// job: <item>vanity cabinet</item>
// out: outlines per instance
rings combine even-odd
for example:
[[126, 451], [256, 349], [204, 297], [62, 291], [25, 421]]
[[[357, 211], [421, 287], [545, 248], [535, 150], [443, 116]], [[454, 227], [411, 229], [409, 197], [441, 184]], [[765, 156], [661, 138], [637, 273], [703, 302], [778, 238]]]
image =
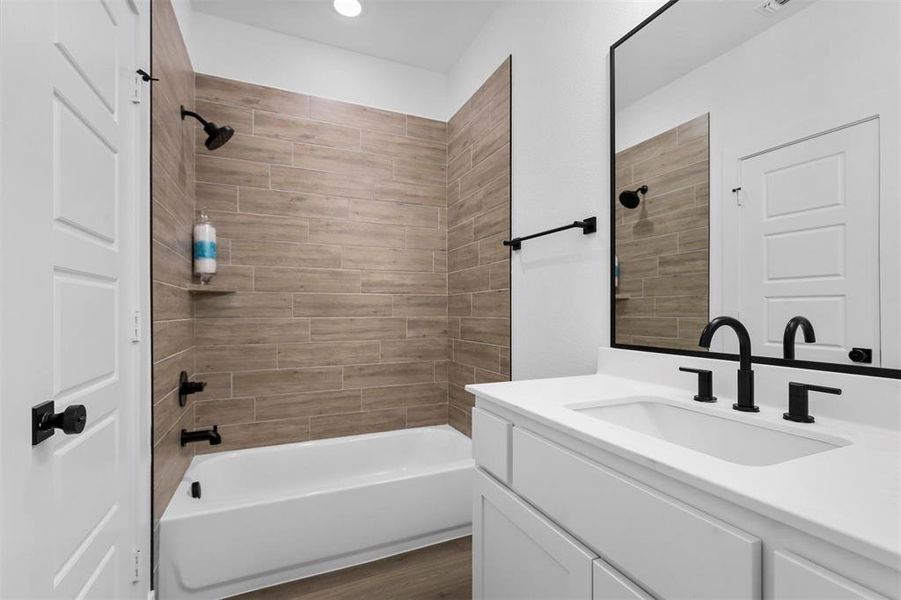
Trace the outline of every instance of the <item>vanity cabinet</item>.
[[[616, 469], [564, 446], [566, 436], [547, 436], [479, 407], [474, 412], [475, 500], [473, 522], [473, 597], [479, 599], [681, 600], [685, 599], [750, 600], [901, 600], [899, 573], [776, 522], [694, 490], [663, 484], [638, 468], [634, 472], [615, 460]], [[810, 557], [794, 554], [799, 548]]]

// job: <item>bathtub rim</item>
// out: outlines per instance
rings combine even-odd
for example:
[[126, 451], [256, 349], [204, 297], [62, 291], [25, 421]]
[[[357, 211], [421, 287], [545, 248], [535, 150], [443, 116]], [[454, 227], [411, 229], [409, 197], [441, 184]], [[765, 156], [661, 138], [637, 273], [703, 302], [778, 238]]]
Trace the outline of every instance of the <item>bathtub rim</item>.
[[[475, 468], [475, 462], [471, 452], [471, 438], [449, 425], [439, 425], [342, 436], [234, 450], [198, 455], [193, 457], [159, 520], [160, 532], [164, 523], [210, 515], [255, 506], [265, 506], [306, 497], [330, 493], [392, 481], [401, 481], [430, 474]], [[294, 449], [315, 444], [330, 445], [362, 439], [401, 437], [408, 432], [420, 432], [435, 430], [454, 433], [469, 446], [470, 454], [468, 458], [456, 459], [421, 467], [405, 472], [397, 472], [392, 476], [377, 480], [344, 484], [331, 485], [322, 489], [299, 491], [267, 497], [242, 498], [232, 501], [222, 501], [212, 506], [196, 507], [189, 502], [195, 500], [189, 496], [192, 482], [203, 480], [190, 476], [196, 460], [197, 466], [208, 462], [224, 460], [235, 455], [250, 456]]]

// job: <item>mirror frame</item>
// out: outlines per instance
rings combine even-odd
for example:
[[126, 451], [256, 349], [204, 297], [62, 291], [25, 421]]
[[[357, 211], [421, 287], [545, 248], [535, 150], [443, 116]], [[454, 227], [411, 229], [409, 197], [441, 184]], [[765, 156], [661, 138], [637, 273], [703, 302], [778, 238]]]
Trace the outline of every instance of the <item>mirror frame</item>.
[[[615, 53], [617, 48], [662, 14], [681, 0], [669, 0], [664, 5], [610, 46], [609, 54], [610, 154], [610, 209], [609, 234], [610, 238], [609, 277], [610, 321], [610, 348], [731, 361], [737, 362], [739, 358], [737, 354], [651, 347], [616, 343], [616, 299], [615, 276], [616, 242], [615, 219], [616, 191], [615, 170], [616, 154]], [[753, 355], [751, 360], [755, 363], [819, 371], [837, 372], [883, 378], [901, 379], [901, 368], [891, 368], [855, 365], [799, 360], [788, 360], [781, 358]]]

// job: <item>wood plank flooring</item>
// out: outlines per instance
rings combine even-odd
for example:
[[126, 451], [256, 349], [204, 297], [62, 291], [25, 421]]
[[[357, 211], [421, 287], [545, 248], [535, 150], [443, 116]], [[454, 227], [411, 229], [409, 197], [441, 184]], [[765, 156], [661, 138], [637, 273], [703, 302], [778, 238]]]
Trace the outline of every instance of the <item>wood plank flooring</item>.
[[471, 598], [471, 537], [465, 537], [381, 560], [233, 597], [233, 600], [437, 600], [467, 600]]

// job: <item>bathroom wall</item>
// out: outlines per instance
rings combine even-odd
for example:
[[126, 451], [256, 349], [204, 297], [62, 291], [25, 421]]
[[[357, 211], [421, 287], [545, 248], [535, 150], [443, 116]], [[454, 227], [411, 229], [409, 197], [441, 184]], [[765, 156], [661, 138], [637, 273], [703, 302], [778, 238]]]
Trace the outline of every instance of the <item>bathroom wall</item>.
[[448, 169], [447, 174], [449, 325], [452, 355], [448, 370], [448, 414], [451, 425], [468, 434], [471, 430], [471, 409], [475, 398], [463, 389], [468, 384], [510, 380], [510, 250], [501, 243], [509, 238], [511, 197], [510, 180], [510, 146], [511, 60], [509, 56], [501, 65], [459, 109], [448, 123]]
[[194, 66], [197, 72], [409, 114], [446, 121], [448, 116], [445, 74], [382, 59], [228, 20], [192, 10], [189, 0], [176, 0], [176, 10]]
[[616, 250], [619, 261], [619, 282], [616, 292], [616, 336], [619, 343], [669, 348], [698, 350], [698, 337], [708, 320], [709, 254], [709, 116], [704, 114], [616, 153], [616, 195], [625, 190], [635, 190], [643, 185], [650, 187], [637, 208], [629, 209], [615, 202]]
[[662, 5], [662, 1], [636, 2], [509, 2], [498, 8], [449, 75], [449, 95], [453, 107], [462, 105], [508, 55], [514, 56], [512, 102], [514, 131], [512, 137], [513, 235], [525, 235], [594, 215], [598, 217], [598, 234], [584, 236], [573, 230], [525, 243], [512, 257], [512, 377], [517, 379], [594, 373], [598, 346], [609, 345], [609, 161], [609, 119], [607, 58], [610, 45]]
[[191, 298], [188, 288], [192, 278], [191, 254], [194, 195], [194, 124], [180, 119], [180, 106], [193, 107], [193, 71], [169, 0], [152, 0], [152, 74], [160, 80], [152, 83], [152, 209], [152, 258], [153, 414], [153, 515], [155, 521], [161, 515], [193, 455], [194, 447], [180, 448], [179, 435], [182, 428], [191, 428], [194, 417], [193, 402], [180, 408], [176, 391], [180, 371], [194, 372], [195, 360]]
[[195, 88], [197, 111], [213, 121], [235, 127], [235, 138], [213, 153], [204, 149], [200, 132], [196, 140], [196, 207], [206, 207], [218, 230], [221, 268], [213, 287], [236, 292], [195, 294], [194, 308], [197, 379], [208, 381], [208, 388], [195, 405], [195, 426], [220, 425], [222, 445], [198, 447], [198, 453], [443, 423], [447, 422], [447, 164], [446, 125], [441, 122], [198, 74]]

